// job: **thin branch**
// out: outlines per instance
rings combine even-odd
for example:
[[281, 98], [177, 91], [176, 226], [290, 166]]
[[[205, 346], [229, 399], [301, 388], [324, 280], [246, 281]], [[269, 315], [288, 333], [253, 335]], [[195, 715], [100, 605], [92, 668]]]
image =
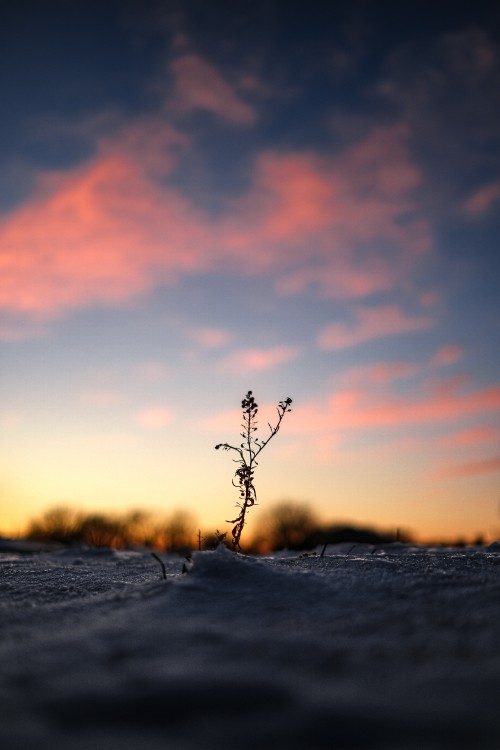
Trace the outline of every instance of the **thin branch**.
[[162, 574], [163, 580], [167, 578], [166, 572], [166, 568], [163, 562], [159, 556], [155, 553], [151, 552], [152, 557], [156, 559], [160, 565], [162, 570]]

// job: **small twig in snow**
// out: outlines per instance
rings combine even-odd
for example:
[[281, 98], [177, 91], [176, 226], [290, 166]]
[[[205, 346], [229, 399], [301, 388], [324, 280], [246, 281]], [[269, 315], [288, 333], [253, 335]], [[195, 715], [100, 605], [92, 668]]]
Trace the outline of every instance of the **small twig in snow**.
[[156, 559], [160, 565], [162, 570], [162, 574], [163, 580], [167, 578], [166, 572], [166, 568], [163, 562], [159, 556], [155, 553], [151, 552], [152, 557]]

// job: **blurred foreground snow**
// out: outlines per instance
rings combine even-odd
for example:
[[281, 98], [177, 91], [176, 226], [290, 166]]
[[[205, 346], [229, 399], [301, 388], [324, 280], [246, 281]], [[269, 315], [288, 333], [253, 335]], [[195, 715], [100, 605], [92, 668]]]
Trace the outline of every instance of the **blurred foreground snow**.
[[183, 558], [163, 554], [168, 580], [162, 580], [159, 564], [146, 552], [62, 551], [26, 556], [13, 552], [0, 554], [0, 747], [4, 750], [109, 750], [143, 749], [207, 750], [229, 746], [244, 750], [308, 750], [312, 748], [404, 750], [497, 750], [500, 746], [500, 549], [436, 549], [392, 545], [384, 549], [329, 547], [324, 557], [279, 556], [261, 559], [236, 556], [224, 549], [196, 554], [187, 574], [182, 574]]

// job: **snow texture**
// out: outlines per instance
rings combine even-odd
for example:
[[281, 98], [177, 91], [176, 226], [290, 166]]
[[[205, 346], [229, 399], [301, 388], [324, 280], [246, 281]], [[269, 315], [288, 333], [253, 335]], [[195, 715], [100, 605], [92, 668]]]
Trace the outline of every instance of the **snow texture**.
[[384, 548], [331, 546], [324, 556], [277, 555], [271, 558], [251, 558], [226, 551], [194, 553], [192, 564], [175, 555], [163, 555], [167, 576], [164, 580], [159, 563], [147, 552], [85, 551], [66, 550], [30, 555], [8, 550], [0, 554], [0, 747], [4, 750], [139, 750], [210, 750], [227, 746], [245, 750], [288, 750], [318, 748], [341, 750], [498, 750], [500, 742], [500, 546], [461, 550], [390, 545]]

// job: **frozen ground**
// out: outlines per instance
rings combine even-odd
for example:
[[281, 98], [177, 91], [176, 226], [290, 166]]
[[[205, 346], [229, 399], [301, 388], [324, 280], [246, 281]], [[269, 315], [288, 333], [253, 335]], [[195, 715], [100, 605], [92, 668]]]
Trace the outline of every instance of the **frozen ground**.
[[500, 746], [500, 547], [459, 550], [392, 546], [381, 549], [330, 547], [324, 557], [281, 556], [259, 560], [234, 555], [223, 549], [195, 554], [191, 568], [182, 575], [182, 557], [164, 555], [168, 578], [162, 581], [160, 565], [146, 552], [64, 551], [30, 555], [0, 553], [0, 747], [4, 750], [128, 750], [209, 750], [229, 747], [244, 750], [344, 749], [421, 750], [497, 750]]

